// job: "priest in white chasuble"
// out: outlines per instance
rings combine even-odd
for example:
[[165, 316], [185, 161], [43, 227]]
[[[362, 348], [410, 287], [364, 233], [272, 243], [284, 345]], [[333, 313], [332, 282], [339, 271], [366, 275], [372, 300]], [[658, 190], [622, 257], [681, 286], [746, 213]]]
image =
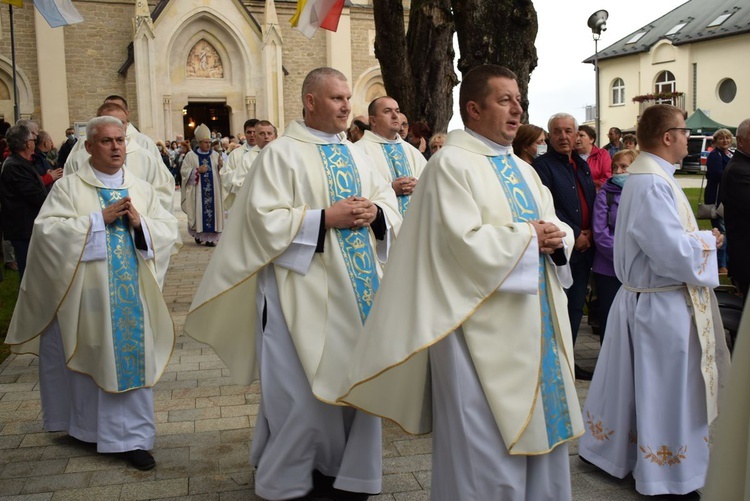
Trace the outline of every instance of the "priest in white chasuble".
[[612, 475], [621, 479], [632, 472], [638, 492], [645, 495], [684, 495], [688, 499], [698, 499], [696, 491], [704, 485], [709, 457], [709, 425], [717, 415], [717, 402], [729, 359], [721, 320], [712, 288], [719, 285], [716, 251], [724, 239], [718, 230], [700, 231], [687, 198], [674, 179], [675, 165], [687, 154], [690, 129], [686, 128], [682, 110], [668, 105], [655, 105], [645, 110], [638, 123], [637, 135], [641, 153], [629, 168], [618, 211], [614, 247], [614, 270], [623, 284], [610, 310], [606, 333], [584, 409], [586, 433], [580, 441], [579, 455]]
[[570, 280], [567, 258], [574, 244], [571, 229], [556, 218], [551, 195], [530, 166], [512, 153], [511, 143], [522, 120], [521, 98], [514, 72], [500, 66], [484, 65], [467, 72], [460, 87], [460, 110], [466, 129], [449, 133], [445, 146], [430, 159], [411, 200], [362, 337], [355, 350], [349, 368], [349, 389], [339, 401], [394, 421], [411, 434], [434, 432], [431, 499], [448, 501], [525, 500], [571, 500], [571, 491], [567, 443], [584, 432], [574, 384], [572, 343], [563, 284]]
[[235, 171], [243, 166], [243, 159], [246, 155], [250, 154], [253, 161], [261, 149], [255, 143], [255, 127], [260, 120], [253, 118], [246, 121], [243, 128], [246, 138], [252, 138], [252, 143], [248, 140], [230, 153], [226, 163], [221, 171], [221, 176], [223, 200], [225, 210], [229, 211], [236, 197], [239, 187], [233, 187], [232, 180], [233, 182]]
[[188, 231], [197, 244], [204, 243], [212, 248], [219, 241], [224, 225], [224, 215], [223, 196], [220, 171], [222, 167], [222, 162], [219, 153], [211, 149], [210, 131], [206, 125], [202, 124], [195, 129], [195, 137], [199, 144], [197, 148], [187, 153], [181, 167], [182, 182], [181, 193], [183, 211], [187, 214], [188, 222]]
[[351, 95], [345, 76], [333, 68], [319, 68], [308, 74], [302, 86], [304, 121], [290, 123], [284, 135], [262, 149], [237, 196], [222, 239], [210, 261], [185, 322], [185, 333], [212, 346], [228, 367], [234, 380], [245, 385], [260, 377], [261, 403], [253, 438], [250, 461], [256, 466], [255, 491], [262, 498], [276, 500], [306, 496], [341, 499], [362, 499], [381, 490], [382, 467], [380, 419], [333, 402], [346, 388], [345, 369], [361, 331], [379, 284], [382, 261], [401, 222], [393, 189], [373, 171], [368, 159], [345, 138]]
[[[156, 192], [160, 204], [169, 212], [173, 212], [174, 200], [174, 178], [159, 156], [155, 156], [133, 139], [126, 136], [126, 153], [125, 168], [134, 175], [150, 184]], [[64, 175], [73, 174], [89, 163], [91, 156], [84, 147], [70, 154], [64, 166]], [[158, 282], [162, 288], [171, 256], [177, 253], [182, 244], [181, 238], [176, 241], [171, 253], [161, 253], [155, 262]], [[129, 125], [127, 111], [115, 102], [106, 102], [97, 109], [97, 116], [111, 116], [121, 120], [126, 127]]]
[[398, 104], [394, 99], [387, 96], [375, 98], [369, 105], [368, 110], [370, 131], [365, 131], [361, 139], [356, 143], [356, 147], [361, 148], [371, 159], [377, 170], [392, 187], [397, 196], [400, 214], [403, 216], [408, 208], [410, 197], [427, 162], [421, 152], [402, 139], [399, 133], [401, 127], [400, 120], [400, 110]]
[[122, 167], [125, 157], [125, 137], [123, 124], [117, 118], [102, 116], [87, 123], [86, 148], [92, 156], [90, 162], [56, 182], [36, 220], [30, 246], [27, 272], [22, 283], [6, 341], [15, 353], [32, 353], [39, 356], [39, 374], [44, 430], [63, 431], [84, 442], [96, 443], [98, 453], [118, 453], [138, 469], [152, 469], [156, 463], [148, 452], [153, 446], [155, 433], [152, 388], [163, 372], [171, 355], [175, 338], [174, 327], [157, 281], [154, 263], [162, 253], [169, 254], [179, 237], [177, 219], [162, 207], [153, 188]]

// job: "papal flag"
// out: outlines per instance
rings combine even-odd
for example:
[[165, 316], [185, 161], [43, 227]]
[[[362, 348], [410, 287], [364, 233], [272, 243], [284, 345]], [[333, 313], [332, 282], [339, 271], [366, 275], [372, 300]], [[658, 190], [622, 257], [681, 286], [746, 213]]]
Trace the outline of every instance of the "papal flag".
[[305, 36], [311, 40], [319, 27], [330, 31], [337, 31], [339, 21], [344, 5], [344, 0], [298, 0], [295, 14], [290, 20], [292, 25]]
[[[73, 5], [71, 0], [32, 0], [35, 6], [52, 28], [74, 24], [82, 22], [83, 18]], [[23, 7], [23, 0], [0, 0], [1, 3], [6, 3], [13, 6], [19, 7]]]

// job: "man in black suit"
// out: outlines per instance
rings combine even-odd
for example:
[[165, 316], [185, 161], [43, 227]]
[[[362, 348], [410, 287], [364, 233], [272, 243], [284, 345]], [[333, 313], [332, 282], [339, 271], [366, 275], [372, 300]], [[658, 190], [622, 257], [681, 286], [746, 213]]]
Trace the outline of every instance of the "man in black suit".
[[[543, 155], [534, 159], [533, 166], [544, 185], [548, 187], [553, 197], [557, 217], [572, 228], [575, 236], [575, 244], [570, 260], [570, 267], [574, 285], [566, 289], [572, 335], [575, 342], [582, 317], [588, 283], [594, 257], [593, 238], [591, 230], [591, 218], [596, 190], [588, 164], [575, 151], [574, 146], [578, 125], [574, 117], [563, 112], [551, 117], [548, 123], [551, 148]], [[591, 380], [591, 373], [576, 366], [576, 379]]]
[[746, 119], [738, 126], [736, 135], [737, 147], [733, 157], [726, 166], [721, 181], [721, 190], [719, 196], [724, 208], [724, 215], [727, 240], [733, 241], [732, 250], [728, 251], [728, 274], [738, 286], [746, 298], [750, 284], [750, 253], [746, 250], [750, 244], [750, 119]]

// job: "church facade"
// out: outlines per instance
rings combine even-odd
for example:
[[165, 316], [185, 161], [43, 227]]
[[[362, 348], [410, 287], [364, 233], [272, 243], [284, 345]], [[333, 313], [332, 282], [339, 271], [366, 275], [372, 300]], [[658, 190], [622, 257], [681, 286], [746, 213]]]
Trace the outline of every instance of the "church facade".
[[[20, 116], [37, 120], [59, 142], [67, 126], [88, 121], [107, 95], [120, 94], [128, 100], [132, 122], [152, 138], [192, 137], [192, 132], [201, 122], [225, 135], [240, 133], [245, 120], [252, 117], [270, 120], [282, 131], [287, 122], [301, 118], [301, 84], [306, 74], [315, 67], [332, 66], [347, 75], [352, 91], [353, 115], [365, 113], [368, 101], [385, 93], [379, 66], [374, 54], [374, 27], [371, 0], [347, 1], [336, 33], [320, 30], [309, 40], [291, 27], [289, 20], [296, 9], [296, 1], [253, 0], [79, 0], [72, 2], [85, 19], [83, 23], [52, 30], [29, 2], [13, 10], [16, 47], [16, 69]], [[13, 122], [13, 94], [8, 6], [0, 3], [0, 116]]]

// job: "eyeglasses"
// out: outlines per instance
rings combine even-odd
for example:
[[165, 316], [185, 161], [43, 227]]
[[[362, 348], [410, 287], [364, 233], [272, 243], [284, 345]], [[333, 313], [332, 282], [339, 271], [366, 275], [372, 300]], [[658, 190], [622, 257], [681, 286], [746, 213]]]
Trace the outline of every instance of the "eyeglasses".
[[693, 129], [689, 128], [684, 128], [674, 127], [666, 130], [665, 133], [673, 130], [680, 131], [686, 136], [690, 136]]

